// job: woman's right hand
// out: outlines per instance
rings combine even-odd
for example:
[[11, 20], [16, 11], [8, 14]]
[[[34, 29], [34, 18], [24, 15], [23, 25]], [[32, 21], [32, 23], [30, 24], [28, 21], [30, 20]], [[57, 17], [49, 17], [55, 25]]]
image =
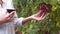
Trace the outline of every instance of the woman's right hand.
[[12, 22], [14, 18], [14, 11], [8, 14], [7, 13], [3, 14], [1, 18], [0, 19], [0, 24], [7, 23], [8, 22]]

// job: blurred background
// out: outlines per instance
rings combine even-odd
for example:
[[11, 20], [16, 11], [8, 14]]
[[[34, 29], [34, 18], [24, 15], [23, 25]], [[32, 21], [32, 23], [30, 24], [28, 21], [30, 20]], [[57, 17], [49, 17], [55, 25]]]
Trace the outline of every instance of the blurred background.
[[40, 21], [33, 20], [29, 21], [21, 27], [17, 28], [19, 27], [16, 27], [16, 34], [60, 34], [60, 0], [13, 0], [14, 6], [16, 10], [18, 17], [27, 17], [36, 13], [37, 13], [42, 2], [43, 3], [50, 3], [52, 6], [51, 10], [47, 13], [49, 14], [44, 20]]

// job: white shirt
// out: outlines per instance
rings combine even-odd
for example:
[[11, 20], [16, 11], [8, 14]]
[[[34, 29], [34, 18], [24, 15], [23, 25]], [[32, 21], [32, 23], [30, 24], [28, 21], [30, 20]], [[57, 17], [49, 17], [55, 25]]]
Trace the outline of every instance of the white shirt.
[[[8, 23], [0, 24], [0, 34], [15, 34], [15, 28], [14, 30], [15, 26], [22, 26], [22, 22], [23, 18], [18, 18], [16, 14], [16, 13], [15, 11], [14, 20], [14, 21], [10, 23]], [[3, 0], [3, 2], [2, 7], [0, 4], [0, 19], [2, 15], [3, 14], [7, 12], [6, 8], [7, 9], [14, 9], [13, 5], [12, 0]]]

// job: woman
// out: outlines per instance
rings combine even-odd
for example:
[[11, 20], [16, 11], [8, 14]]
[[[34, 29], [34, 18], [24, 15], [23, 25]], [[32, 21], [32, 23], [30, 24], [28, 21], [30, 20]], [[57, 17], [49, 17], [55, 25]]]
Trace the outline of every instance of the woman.
[[14, 9], [13, 5], [12, 0], [0, 0], [0, 34], [15, 34], [15, 29], [14, 31], [15, 26], [22, 26], [22, 24], [23, 24], [30, 20], [39, 20], [37, 21], [42, 20], [47, 16], [45, 16], [43, 17], [44, 14], [43, 14], [41, 15], [43, 16], [39, 17], [40, 12], [37, 13], [31, 16], [24, 18], [18, 18], [16, 14], [16, 11], [14, 11], [10, 13], [7, 12], [7, 9]]

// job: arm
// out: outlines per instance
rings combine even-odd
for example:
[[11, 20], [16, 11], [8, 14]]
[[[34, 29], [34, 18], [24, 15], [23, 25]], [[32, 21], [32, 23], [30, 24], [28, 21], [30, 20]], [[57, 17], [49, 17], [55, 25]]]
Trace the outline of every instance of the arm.
[[39, 21], [44, 19], [47, 15], [44, 16], [44, 12], [40, 18], [39, 14], [40, 16], [39, 12], [31, 16], [24, 18], [18, 18], [16, 12], [15, 14], [14, 18], [15, 16], [14, 21], [15, 26], [21, 26], [27, 22], [31, 20], [38, 20]]
[[[27, 21], [32, 20], [39, 20], [37, 21], [45, 19], [44, 18], [43, 16], [42, 18], [43, 15], [40, 17], [39, 16], [40, 13], [38, 11], [38, 13], [28, 17], [24, 18], [18, 18], [15, 12], [15, 14], [14, 18], [15, 16], [14, 20], [14, 24], [18, 25], [22, 26], [21, 25], [26, 23]], [[9, 8], [13, 9], [14, 8], [13, 5], [12, 0], [8, 0], [10, 1], [6, 0], [8, 1], [7, 4], [7, 9], [11, 9]]]
[[[27, 21], [34, 20], [40, 21], [44, 19], [47, 15], [46, 16], [44, 12], [40, 18], [39, 14], [40, 16], [40, 12], [37, 13], [31, 16], [27, 17], [22, 20], [22, 24], [25, 24]], [[44, 15], [45, 15], [45, 16], [44, 17]]]

